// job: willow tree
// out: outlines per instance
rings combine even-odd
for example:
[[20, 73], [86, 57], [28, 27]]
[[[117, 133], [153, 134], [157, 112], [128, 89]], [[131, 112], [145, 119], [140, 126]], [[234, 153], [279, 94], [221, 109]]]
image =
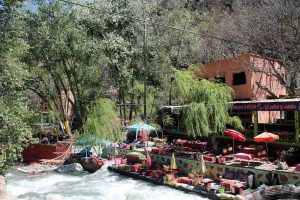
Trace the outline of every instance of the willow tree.
[[84, 126], [85, 132], [87, 134], [96, 135], [99, 139], [104, 140], [118, 141], [122, 139], [122, 134], [120, 124], [118, 117], [116, 108], [114, 103], [112, 100], [105, 98], [101, 98], [95, 102], [95, 104], [89, 111], [88, 115], [87, 120]]
[[238, 117], [232, 117], [228, 115], [229, 106], [228, 102], [232, 101], [233, 92], [231, 88], [223, 84], [209, 81], [205, 79], [198, 81], [194, 75], [194, 72], [189, 70], [183, 71], [176, 70], [172, 87], [173, 89], [173, 96], [177, 98], [182, 104], [186, 104], [188, 105], [184, 111], [184, 122], [187, 131], [189, 135], [194, 136], [206, 136], [220, 134], [224, 131], [226, 124], [230, 124], [237, 129], [242, 129], [243, 127], [241, 121]]

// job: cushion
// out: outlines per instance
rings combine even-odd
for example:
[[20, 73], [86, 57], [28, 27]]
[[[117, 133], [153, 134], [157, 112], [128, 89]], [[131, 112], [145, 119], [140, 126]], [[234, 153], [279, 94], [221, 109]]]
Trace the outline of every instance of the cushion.
[[234, 171], [232, 171], [228, 170], [228, 172], [227, 170], [223, 176], [224, 179], [230, 179], [231, 180], [235, 178], [235, 174]]
[[192, 185], [193, 181], [187, 177], [181, 177], [179, 178], [178, 178], [177, 182], [180, 183], [189, 184], [187, 185]]
[[238, 171], [236, 174], [236, 180], [238, 180], [242, 182], [246, 182], [247, 180], [247, 174], [241, 171]]

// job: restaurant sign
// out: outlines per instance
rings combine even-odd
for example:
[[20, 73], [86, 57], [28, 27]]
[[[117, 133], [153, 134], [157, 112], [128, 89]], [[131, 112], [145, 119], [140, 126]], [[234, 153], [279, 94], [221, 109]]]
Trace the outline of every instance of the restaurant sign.
[[238, 111], [242, 112], [249, 111], [299, 111], [300, 109], [299, 103], [298, 101], [295, 101], [291, 102], [269, 102], [251, 103], [243, 103], [235, 102], [237, 103], [232, 103], [231, 111], [238, 112]]

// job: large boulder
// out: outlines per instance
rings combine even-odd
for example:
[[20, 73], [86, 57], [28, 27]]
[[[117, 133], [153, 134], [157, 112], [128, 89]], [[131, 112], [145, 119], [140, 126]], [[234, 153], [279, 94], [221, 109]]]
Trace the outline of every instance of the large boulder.
[[0, 199], [3, 200], [16, 200], [16, 197], [12, 196], [11, 194], [6, 191], [6, 187], [5, 178], [2, 176], [0, 176]]
[[0, 192], [3, 191], [7, 190], [6, 189], [5, 178], [2, 176], [0, 176]]
[[63, 165], [61, 166], [56, 169], [57, 172], [62, 173], [76, 172], [80, 172], [83, 171], [83, 168], [81, 164], [79, 163], [71, 163], [73, 164]]

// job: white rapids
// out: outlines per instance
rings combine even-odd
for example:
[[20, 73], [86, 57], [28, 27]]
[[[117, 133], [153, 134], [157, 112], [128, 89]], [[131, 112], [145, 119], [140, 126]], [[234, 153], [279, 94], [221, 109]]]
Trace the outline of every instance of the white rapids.
[[9, 192], [21, 200], [178, 200], [182, 199], [187, 200], [197, 200], [206, 199], [196, 194], [187, 193], [163, 186], [158, 186], [142, 181], [122, 176], [113, 172], [107, 170], [107, 163], [99, 170], [93, 174], [72, 175], [60, 174], [54, 172], [50, 172], [38, 175], [28, 175], [17, 170], [11, 170], [11, 172], [6, 175], [7, 184], [7, 188]]

